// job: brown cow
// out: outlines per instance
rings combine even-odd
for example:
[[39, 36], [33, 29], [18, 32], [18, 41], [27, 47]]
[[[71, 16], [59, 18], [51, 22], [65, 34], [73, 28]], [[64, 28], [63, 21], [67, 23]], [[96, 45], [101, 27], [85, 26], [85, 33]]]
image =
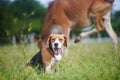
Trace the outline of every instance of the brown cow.
[[[50, 34], [61, 33], [65, 34], [66, 37], [67, 35], [67, 40], [69, 40], [69, 34], [71, 29], [76, 28], [80, 29], [85, 28], [93, 24], [97, 25], [96, 26], [96, 28], [90, 31], [82, 33], [78, 36], [78, 38], [83, 37], [90, 34], [101, 31], [104, 29], [106, 30], [112, 39], [114, 44], [115, 48], [117, 48], [117, 43], [118, 43], [117, 39], [117, 35], [116, 34], [112, 28], [110, 20], [110, 14], [112, 6], [112, 3], [115, 1], [113, 0], [55, 0], [51, 2], [48, 8], [47, 16], [46, 17], [42, 30], [41, 35], [41, 39], [39, 41], [38, 45], [40, 49], [44, 52], [45, 49], [47, 44], [47, 40]], [[77, 28], [76, 26], [77, 24]]]

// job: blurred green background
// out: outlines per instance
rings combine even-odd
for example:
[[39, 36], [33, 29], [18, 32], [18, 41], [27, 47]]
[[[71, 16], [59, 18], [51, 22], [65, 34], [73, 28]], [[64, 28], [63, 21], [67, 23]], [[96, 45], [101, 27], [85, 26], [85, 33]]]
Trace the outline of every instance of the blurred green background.
[[[16, 36], [17, 42], [20, 38], [21, 40], [24, 36], [24, 35], [28, 36], [30, 34], [34, 32], [35, 33], [39, 35], [40, 35], [41, 29], [46, 15], [47, 9], [48, 8], [46, 8], [39, 2], [37, 1], [39, 0], [13, 0], [15, 1], [7, 0], [0, 0], [0, 45], [7, 44], [11, 44], [12, 40], [12, 37], [15, 36]], [[120, 12], [119, 10], [117, 11], [113, 11], [112, 16], [111, 14], [112, 18], [112, 22], [111, 20], [113, 28], [116, 32], [119, 37], [120, 35]], [[106, 32], [104, 31], [102, 31], [101, 36], [104, 37], [108, 36]], [[73, 33], [77, 34], [82, 31], [76, 30], [78, 31], [73, 31], [70, 33]], [[92, 37], [95, 37], [96, 35], [97, 34], [93, 34]]]

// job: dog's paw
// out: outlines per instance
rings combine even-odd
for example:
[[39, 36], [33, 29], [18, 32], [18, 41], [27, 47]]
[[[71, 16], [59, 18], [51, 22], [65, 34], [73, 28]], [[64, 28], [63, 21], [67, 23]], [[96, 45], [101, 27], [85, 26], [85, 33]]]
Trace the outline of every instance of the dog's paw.
[[31, 70], [33, 68], [31, 66], [27, 66], [26, 65], [25, 70]]

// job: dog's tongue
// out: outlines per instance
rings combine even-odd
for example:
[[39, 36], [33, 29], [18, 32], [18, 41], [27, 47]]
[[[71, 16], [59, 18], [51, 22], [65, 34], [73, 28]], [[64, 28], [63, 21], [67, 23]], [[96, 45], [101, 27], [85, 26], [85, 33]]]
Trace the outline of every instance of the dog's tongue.
[[60, 53], [61, 49], [59, 48], [54, 48], [55, 55], [58, 55]]

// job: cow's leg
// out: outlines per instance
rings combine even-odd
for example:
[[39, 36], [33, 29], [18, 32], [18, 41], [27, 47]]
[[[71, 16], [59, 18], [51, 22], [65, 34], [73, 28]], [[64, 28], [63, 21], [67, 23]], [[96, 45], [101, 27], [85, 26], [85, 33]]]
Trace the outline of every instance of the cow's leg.
[[109, 35], [112, 39], [115, 49], [117, 49], [118, 45], [118, 41], [117, 36], [115, 32], [112, 27], [111, 22], [110, 15], [110, 11], [103, 17], [104, 21], [104, 25], [105, 29]]
[[75, 43], [79, 42], [81, 38], [82, 38], [91, 34], [98, 32], [99, 31], [95, 28], [89, 31], [80, 33], [76, 38], [75, 41]]
[[[77, 42], [82, 38], [91, 34], [102, 31], [104, 29], [105, 27], [105, 29], [109, 35], [112, 39], [115, 49], [117, 49], [118, 43], [117, 35], [116, 34], [111, 25], [111, 24], [110, 20], [111, 22], [110, 17], [110, 10], [108, 13], [101, 18], [98, 17], [96, 20], [96, 26], [98, 26], [94, 29], [93, 30], [81, 33], [77, 36], [75, 41]], [[98, 27], [99, 26], [101, 27]]]
[[67, 42], [69, 42], [69, 39], [70, 29], [69, 25], [63, 25], [62, 28], [63, 33], [66, 37], [67, 38]]
[[[67, 40], [67, 47], [69, 47], [69, 39], [70, 29], [69, 25], [63, 25], [62, 28], [63, 34], [66, 36]], [[63, 52], [64, 57], [67, 57], [68, 51], [66, 47], [64, 47]]]
[[93, 29], [89, 31], [80, 33], [76, 38], [75, 41], [75, 43], [79, 42], [80, 39], [84, 37], [92, 34], [98, 32], [102, 31], [104, 28], [103, 21], [102, 17], [98, 15], [98, 16], [95, 17], [95, 22], [96, 20], [95, 25], [96, 23], [96, 28]]

